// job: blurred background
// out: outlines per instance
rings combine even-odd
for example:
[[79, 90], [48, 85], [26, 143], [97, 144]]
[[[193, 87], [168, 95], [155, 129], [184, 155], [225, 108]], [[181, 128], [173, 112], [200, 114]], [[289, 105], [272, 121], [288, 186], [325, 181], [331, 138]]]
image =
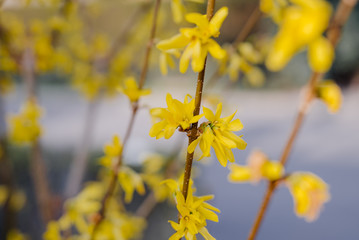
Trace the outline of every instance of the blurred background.
[[[62, 10], [78, 12], [72, 28], [61, 37], [61, 28], [54, 23], [51, 32], [60, 35], [54, 38], [61, 50], [65, 49], [73, 57], [56, 60], [60, 68], [45, 65], [48, 60], [44, 57], [44, 64], [38, 67], [35, 84], [38, 102], [44, 110], [41, 122], [43, 133], [39, 141], [54, 204], [59, 208], [56, 218], [60, 217], [63, 202], [66, 198], [74, 196], [80, 189], [71, 190], [70, 177], [75, 159], [81, 158], [87, 161], [81, 187], [86, 182], [96, 180], [100, 168], [99, 159], [103, 154], [102, 145], [111, 141], [113, 134], [124, 136], [131, 112], [131, 107], [126, 96], [115, 90], [125, 76], [133, 75], [138, 79], [148, 37], [152, 14], [153, 1], [141, 0], [116, 0], [79, 1], [76, 10]], [[287, 188], [281, 187], [275, 193], [257, 239], [295, 240], [304, 239], [359, 239], [359, 189], [356, 184], [359, 180], [359, 50], [359, 15], [357, 6], [343, 30], [343, 35], [336, 51], [336, 60], [324, 79], [332, 79], [341, 86], [343, 97], [342, 107], [337, 114], [329, 114], [326, 107], [320, 100], [314, 102], [297, 139], [287, 166], [287, 172], [298, 171], [310, 171], [318, 175], [330, 186], [331, 200], [325, 206], [318, 220], [312, 223], [308, 223], [295, 215], [292, 197]], [[249, 144], [244, 151], [235, 150], [236, 163], [243, 164], [253, 149], [260, 149], [272, 159], [278, 159], [292, 127], [302, 94], [302, 89], [311, 74], [305, 50], [295, 56], [283, 71], [276, 73], [268, 72], [262, 63], [255, 64], [265, 78], [259, 81], [241, 72], [233, 81], [226, 74], [216, 77], [218, 62], [209, 57], [205, 81], [212, 81], [204, 89], [204, 105], [214, 109], [218, 101], [224, 101], [224, 117], [237, 110], [236, 116], [244, 123], [244, 129], [237, 133]], [[152, 125], [149, 109], [155, 107], [165, 107], [165, 95], [170, 92], [174, 98], [183, 99], [186, 94], [195, 95], [196, 74], [190, 68], [185, 75], [179, 73], [177, 60], [175, 69], [169, 69], [167, 75], [163, 76], [159, 68], [160, 51], [153, 47], [145, 88], [150, 88], [153, 92], [139, 101], [141, 108], [135, 121], [134, 129], [124, 153], [124, 162], [138, 168], [147, 153], [160, 153], [168, 157], [179, 149], [184, 154], [187, 141], [179, 131], [169, 140], [151, 138], [148, 133]], [[230, 170], [222, 167], [214, 156], [203, 163], [196, 162], [196, 186], [198, 195], [214, 194], [216, 198], [209, 203], [220, 209], [219, 223], [208, 222], [208, 230], [217, 239], [246, 239], [265, 191], [266, 183], [256, 185], [228, 183], [227, 176]], [[26, 203], [16, 215], [16, 226], [31, 239], [41, 239], [46, 227], [42, 222], [36, 201], [29, 161], [31, 154], [30, 146], [20, 146], [10, 143], [7, 146], [7, 154], [12, 166], [13, 183], [26, 194]], [[2, 2], [0, 33], [8, 26], [16, 27], [15, 19], [28, 29], [37, 33], [48, 24], [65, 4], [31, 1], [25, 6], [24, 1], [6, 0]], [[258, 4], [257, 1], [233, 0], [218, 1], [216, 8], [229, 6], [229, 15], [223, 25], [218, 41], [221, 45], [234, 42]], [[148, 218], [148, 224], [142, 239], [167, 239], [173, 232], [167, 220], [177, 220], [177, 212], [174, 205], [163, 203], [156, 206]], [[2, 120], [8, 119], [11, 114], [16, 114], [28, 96], [28, 85], [23, 74], [14, 71], [7, 75], [11, 76], [11, 91], [1, 91]], [[264, 49], [278, 29], [270, 18], [263, 16], [256, 21], [244, 41], [259, 44], [258, 49]], [[178, 25], [172, 20], [170, 1], [164, 1], [160, 8], [156, 42], [169, 37], [178, 32]], [[184, 1], [187, 11], [205, 12], [205, 4], [192, 1]], [[110, 67], [103, 67], [103, 59], [90, 56], [110, 51]], [[6, 222], [4, 207], [0, 207], [1, 236], [3, 240]], [[135, 195], [134, 201], [127, 207], [134, 211], [143, 200], [143, 196]], [[94, 67], [81, 78], [80, 64]], [[6, 122], [1, 122], [1, 134], [6, 136]], [[49, 43], [39, 41], [39, 49]], [[106, 85], [96, 85], [98, 81], [107, 81]], [[330, 1], [335, 8], [339, 1]], [[1, 67], [1, 77], [6, 70]], [[102, 80], [108, 74], [110, 80]], [[114, 47], [117, 40], [120, 47]], [[3, 177], [1, 184], [6, 183]], [[189, 26], [183, 23], [179, 26]]]

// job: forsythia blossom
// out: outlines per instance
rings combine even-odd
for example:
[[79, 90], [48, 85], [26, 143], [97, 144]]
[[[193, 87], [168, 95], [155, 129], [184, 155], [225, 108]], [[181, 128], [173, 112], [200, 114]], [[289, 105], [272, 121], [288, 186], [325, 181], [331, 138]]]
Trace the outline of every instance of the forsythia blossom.
[[234, 182], [245, 182], [250, 181], [254, 183], [258, 182], [264, 178], [273, 181], [278, 179], [283, 176], [284, 172], [283, 165], [276, 161], [270, 161], [267, 156], [263, 153], [259, 151], [254, 151], [249, 157], [247, 166], [243, 166], [235, 164], [231, 164], [230, 167], [231, 172], [228, 176], [229, 181]]
[[229, 116], [220, 119], [220, 117], [222, 110], [222, 102], [217, 107], [215, 115], [211, 110], [207, 108], [203, 107], [204, 114], [208, 121], [209, 122], [202, 123], [199, 128], [200, 136], [195, 140], [188, 146], [188, 152], [193, 153], [198, 143], [203, 154], [201, 158], [210, 156], [210, 149], [212, 146], [219, 161], [223, 166], [227, 166], [227, 161], [234, 162], [234, 157], [233, 153], [231, 149], [236, 148], [243, 150], [245, 149], [247, 144], [241, 137], [232, 132], [242, 130], [243, 126], [239, 119], [232, 120], [234, 117], [235, 113]]
[[215, 238], [210, 235], [206, 227], [207, 225], [207, 220], [218, 222], [218, 216], [212, 211], [219, 212], [220, 210], [205, 202], [214, 198], [212, 195], [197, 197], [193, 196], [193, 191], [191, 186], [189, 186], [187, 198], [185, 199], [182, 193], [179, 189], [177, 182], [173, 180], [166, 180], [168, 185], [177, 186], [177, 190], [175, 191], [176, 205], [180, 215], [179, 224], [173, 221], [169, 221], [172, 227], [176, 232], [168, 240], [177, 240], [183, 237], [188, 240], [196, 239], [196, 235], [199, 233], [207, 240], [215, 240]]
[[[140, 175], [130, 168], [122, 165], [119, 170], [118, 175], [118, 180], [122, 188], [125, 193], [125, 202], [130, 203], [132, 200], [135, 189], [139, 194], [143, 195], [145, 192], [144, 184], [142, 179]], [[111, 169], [115, 165], [122, 154], [123, 147], [119, 138], [116, 134], [113, 138], [112, 143], [105, 145], [104, 150], [105, 155], [100, 160], [100, 164], [106, 167]]]
[[18, 144], [31, 143], [35, 141], [42, 133], [42, 129], [40, 124], [39, 119], [42, 113], [42, 109], [37, 105], [35, 101], [29, 100], [23, 105], [19, 114], [10, 117], [10, 136], [11, 140]]
[[334, 81], [330, 80], [326, 80], [324, 81], [319, 83], [316, 87], [316, 91], [317, 97], [321, 100], [327, 105], [328, 109], [331, 113], [335, 113], [340, 109], [342, 101], [342, 96], [340, 88]]
[[[278, 33], [275, 38], [266, 60], [266, 65], [270, 70], [275, 71], [281, 70], [289, 61], [292, 57], [302, 49], [307, 46], [309, 47], [309, 63], [314, 72], [326, 72], [331, 66], [334, 56], [334, 49], [328, 39], [321, 36], [328, 26], [332, 10], [331, 6], [326, 0], [314, 0], [310, 1], [304, 0], [289, 0], [292, 4], [285, 7], [282, 18], [280, 22], [280, 28]], [[269, 0], [268, 0], [264, 2], [274, 2]]]
[[186, 15], [186, 20], [197, 25], [195, 28], [181, 28], [179, 34], [167, 40], [163, 40], [156, 45], [160, 50], [164, 51], [172, 49], [180, 49], [185, 48], [180, 59], [180, 72], [183, 73], [187, 70], [190, 60], [192, 60], [192, 67], [193, 71], [198, 72], [202, 71], [204, 67], [204, 63], [208, 52], [215, 58], [220, 59], [224, 58], [226, 53], [211, 37], [218, 37], [220, 33], [219, 30], [224, 20], [228, 14], [228, 7], [221, 7], [209, 22], [206, 15], [202, 15], [198, 13], [191, 13]]
[[193, 116], [193, 112], [195, 107], [195, 100], [193, 99], [189, 100], [190, 96], [188, 94], [185, 98], [184, 103], [172, 98], [171, 94], [167, 94], [166, 99], [167, 104], [168, 108], [157, 108], [151, 109], [151, 115], [155, 118], [159, 119], [160, 121], [154, 124], [151, 129], [149, 133], [151, 137], [161, 138], [163, 137], [169, 139], [173, 134], [178, 127], [182, 127], [182, 130], [186, 130], [190, 128], [191, 124], [197, 122], [204, 115]]
[[135, 79], [136, 78], [130, 77], [125, 80], [125, 87], [120, 87], [119, 90], [127, 96], [131, 102], [137, 102], [140, 97], [142, 96], [149, 95], [151, 92], [151, 90], [147, 89], [139, 89], [138, 85]]
[[286, 184], [292, 194], [295, 206], [295, 210], [296, 214], [300, 217], [304, 217], [308, 222], [316, 220], [320, 212], [322, 205], [330, 200], [330, 196], [328, 186], [322, 179], [315, 175], [311, 173], [305, 172], [295, 172], [285, 179]]

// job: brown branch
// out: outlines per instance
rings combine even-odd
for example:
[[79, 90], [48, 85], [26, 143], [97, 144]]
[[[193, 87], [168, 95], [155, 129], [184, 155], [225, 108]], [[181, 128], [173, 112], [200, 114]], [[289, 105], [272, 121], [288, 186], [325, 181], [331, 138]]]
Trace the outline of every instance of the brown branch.
[[[207, 57], [205, 58], [203, 70], [198, 74], [196, 91], [195, 100], [195, 108], [193, 114], [194, 116], [199, 115], [202, 97], [202, 93], [203, 89], [206, 64]], [[182, 193], [185, 199], [187, 198], [188, 191], [191, 175], [194, 152], [190, 153], [187, 152], [185, 167], [184, 176], [182, 188]], [[210, 21], [213, 16], [214, 12], [215, 4], [215, 0], [208, 0], [207, 5], [207, 19]], [[197, 132], [198, 122], [192, 124], [192, 128], [189, 134], [189, 139], [188, 146], [195, 140], [197, 139]]]
[[[42, 219], [45, 224], [50, 221], [53, 217], [52, 196], [48, 184], [48, 180], [46, 174], [47, 173], [46, 168], [44, 161], [42, 157], [40, 144], [38, 139], [32, 144], [32, 150], [30, 162], [31, 170], [31, 175], [33, 179], [37, 201], [38, 206]], [[21, 69], [21, 73], [24, 81], [27, 87], [28, 100], [32, 101], [36, 101], [37, 97], [36, 90], [35, 65], [34, 67], [35, 58], [31, 48], [27, 47], [24, 52], [22, 60]]]
[[[95, 239], [96, 232], [100, 224], [104, 218], [106, 213], [108, 199], [112, 196], [115, 190], [119, 170], [123, 160], [123, 152], [132, 132], [136, 115], [138, 110], [138, 101], [132, 104], [132, 112], [128, 128], [127, 128], [125, 136], [123, 140], [123, 144], [121, 152], [117, 161], [113, 169], [108, 189], [103, 199], [101, 208], [99, 212], [99, 216], [98, 220], [95, 224], [93, 231], [91, 235], [91, 239]], [[155, 3], [153, 19], [152, 26], [148, 43], [146, 51], [142, 70], [139, 85], [140, 90], [145, 83], [148, 67], [151, 50], [155, 36], [158, 17], [159, 7], [162, 0], [156, 0]]]
[[[315, 87], [318, 82], [322, 79], [324, 74], [313, 72], [312, 75], [307, 84], [305, 97], [299, 110], [295, 121], [289, 137], [285, 146], [282, 154], [280, 160], [284, 167], [287, 162], [289, 156], [294, 144], [295, 140], [302, 125], [311, 103], [315, 97]], [[334, 17], [331, 24], [328, 29], [327, 34], [328, 38], [334, 47], [337, 45], [340, 37], [342, 28], [350, 15], [350, 14], [358, 0], [341, 0], [338, 6]], [[277, 185], [273, 182], [269, 182], [266, 192], [249, 235], [247, 240], [253, 240], [255, 239], [269, 204], [271, 197], [272, 197]]]

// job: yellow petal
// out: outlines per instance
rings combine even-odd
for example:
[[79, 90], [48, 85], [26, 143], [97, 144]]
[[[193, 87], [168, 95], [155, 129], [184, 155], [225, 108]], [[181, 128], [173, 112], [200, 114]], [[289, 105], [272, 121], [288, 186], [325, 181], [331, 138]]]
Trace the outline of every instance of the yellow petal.
[[228, 14], [228, 9], [227, 7], [223, 7], [218, 10], [210, 21], [210, 27], [212, 35], [216, 37], [218, 36], [220, 27], [221, 27], [223, 22], [227, 16]]
[[320, 37], [309, 45], [308, 55], [309, 59], [309, 63], [313, 71], [323, 73], [328, 71], [332, 64], [334, 57], [334, 49], [332, 45], [328, 39], [323, 37]]
[[169, 39], [160, 41], [156, 46], [160, 49], [163, 50], [175, 49], [184, 47], [189, 43], [189, 39], [182, 35], [183, 34], [178, 34]]
[[222, 58], [226, 57], [226, 51], [223, 49], [221, 47], [215, 40], [211, 39], [209, 39], [208, 42], [208, 50], [209, 52], [214, 58], [219, 59], [224, 59]]

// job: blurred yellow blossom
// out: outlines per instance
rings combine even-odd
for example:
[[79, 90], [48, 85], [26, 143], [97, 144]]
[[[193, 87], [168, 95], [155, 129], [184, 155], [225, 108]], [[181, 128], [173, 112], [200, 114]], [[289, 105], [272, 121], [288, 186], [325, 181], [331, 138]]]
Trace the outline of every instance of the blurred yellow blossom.
[[[274, 40], [272, 47], [269, 52], [266, 61], [267, 68], [273, 71], [281, 70], [295, 54], [305, 47], [309, 45], [310, 49], [309, 57], [313, 70], [320, 72], [328, 68], [331, 64], [333, 53], [332, 47], [326, 40], [322, 40], [322, 34], [328, 26], [332, 10], [331, 6], [326, 0], [315, 0], [311, 1], [301, 0], [290, 0], [292, 4], [285, 8], [283, 18], [280, 24], [280, 28]], [[321, 54], [316, 57], [315, 54]], [[326, 60], [324, 56], [329, 57]]]
[[173, 69], [174, 67], [175, 69], [175, 64], [173, 59], [172, 56], [179, 58], [181, 54], [180, 53], [179, 51], [175, 49], [170, 49], [172, 50], [166, 50], [161, 51], [160, 56], [159, 62], [160, 68], [162, 75], [167, 75], [168, 71], [168, 66]]
[[120, 139], [118, 135], [114, 135], [112, 139], [112, 143], [108, 144], [105, 145], [103, 149], [103, 150], [105, 154], [106, 155], [101, 158], [100, 159], [100, 164], [106, 167], [111, 168], [115, 164], [119, 157], [122, 153], [122, 144]]
[[138, 85], [134, 77], [128, 77], [125, 81], [125, 87], [119, 87], [118, 90], [125, 94], [129, 99], [132, 102], [137, 102], [141, 96], [149, 95], [151, 92], [151, 90], [149, 89], [139, 89]]
[[173, 99], [171, 95], [167, 93], [166, 100], [168, 108], [155, 108], [151, 109], [150, 113], [154, 118], [159, 119], [159, 122], [155, 123], [152, 127], [149, 133], [151, 137], [156, 137], [156, 139], [164, 137], [164, 138], [169, 139], [173, 134], [178, 127], [182, 127], [182, 130], [186, 130], [190, 128], [191, 124], [197, 122], [204, 114], [193, 116], [193, 112], [195, 107], [195, 101], [193, 98], [189, 102], [190, 96], [187, 94], [183, 103], [177, 100], [178, 99]]
[[228, 176], [229, 181], [234, 182], [246, 182], [251, 181], [252, 183], [256, 183], [260, 181], [260, 180], [264, 178], [272, 181], [280, 179], [284, 174], [284, 168], [280, 162], [276, 161], [270, 161], [266, 155], [260, 151], [257, 150], [252, 152], [247, 161], [247, 165], [243, 166], [235, 164], [230, 164], [230, 173]]
[[173, 166], [175, 160], [168, 160], [163, 156], [159, 154], [148, 154], [145, 159], [142, 166], [143, 166], [142, 174], [141, 175], [146, 184], [151, 188], [154, 193], [156, 200], [160, 202], [172, 197], [172, 193], [168, 187], [162, 183], [165, 179], [166, 175], [168, 175], [169, 168], [171, 163]]
[[59, 224], [55, 221], [50, 221], [47, 226], [47, 230], [46, 231], [43, 235], [43, 239], [46, 240], [62, 240], [62, 237], [60, 233], [60, 229]]
[[274, 22], [279, 23], [282, 21], [285, 8], [288, 4], [288, 0], [261, 0], [260, 3], [260, 10], [265, 13], [269, 15], [273, 20]]
[[141, 195], [145, 194], [145, 189], [143, 181], [141, 175], [140, 175], [130, 168], [126, 166], [121, 166], [118, 176], [118, 180], [122, 188], [125, 193], [125, 202], [129, 204], [132, 200], [134, 192], [135, 191]]
[[222, 118], [220, 118], [222, 110], [222, 103], [217, 105], [216, 113], [214, 114], [209, 108], [203, 107], [204, 114], [208, 121], [202, 124], [199, 129], [201, 135], [188, 146], [188, 152], [190, 153], [194, 152], [195, 148], [199, 144], [202, 154], [201, 158], [210, 156], [210, 150], [211, 146], [212, 146], [218, 159], [222, 166], [227, 166], [227, 161], [234, 162], [234, 158], [233, 153], [231, 149], [236, 148], [243, 150], [245, 149], [247, 144], [241, 137], [232, 132], [242, 130], [243, 126], [239, 119], [231, 120], [235, 117], [236, 112], [229, 116]]
[[191, 13], [186, 15], [186, 20], [197, 25], [195, 28], [181, 28], [179, 34], [169, 39], [160, 42], [156, 45], [160, 50], [181, 49], [185, 47], [185, 49], [180, 59], [180, 72], [183, 73], [187, 70], [190, 60], [192, 59], [192, 67], [193, 71], [198, 72], [202, 71], [204, 67], [204, 63], [208, 52], [215, 58], [220, 59], [225, 57], [225, 51], [210, 37], [218, 37], [220, 33], [219, 30], [224, 20], [228, 14], [228, 7], [221, 7], [209, 22], [206, 15], [202, 15], [198, 13]]
[[331, 113], [335, 113], [340, 109], [342, 102], [342, 96], [340, 87], [333, 81], [331, 80], [326, 80], [319, 83], [316, 88], [317, 97], [320, 99], [327, 105], [328, 109]]
[[6, 240], [28, 240], [29, 238], [24, 234], [19, 231], [19, 230], [16, 229], [12, 229], [7, 233]]
[[296, 172], [291, 174], [287, 177], [285, 181], [293, 197], [294, 202], [295, 206], [294, 208], [296, 213], [299, 217], [303, 217], [309, 222], [313, 221], [317, 219], [324, 203], [328, 202], [330, 200], [330, 196], [328, 186], [322, 179], [315, 175], [311, 173], [307, 172]]
[[185, 8], [182, 2], [182, 0], [171, 0], [171, 9], [174, 22], [179, 23], [182, 21], [184, 13], [185, 13]]
[[29, 100], [24, 103], [21, 109], [19, 114], [10, 116], [9, 121], [10, 125], [10, 129], [9, 134], [12, 141], [18, 144], [30, 143], [35, 141], [40, 136], [42, 132], [42, 128], [39, 122], [39, 118], [41, 117], [42, 113], [42, 109], [38, 106], [34, 100]]

